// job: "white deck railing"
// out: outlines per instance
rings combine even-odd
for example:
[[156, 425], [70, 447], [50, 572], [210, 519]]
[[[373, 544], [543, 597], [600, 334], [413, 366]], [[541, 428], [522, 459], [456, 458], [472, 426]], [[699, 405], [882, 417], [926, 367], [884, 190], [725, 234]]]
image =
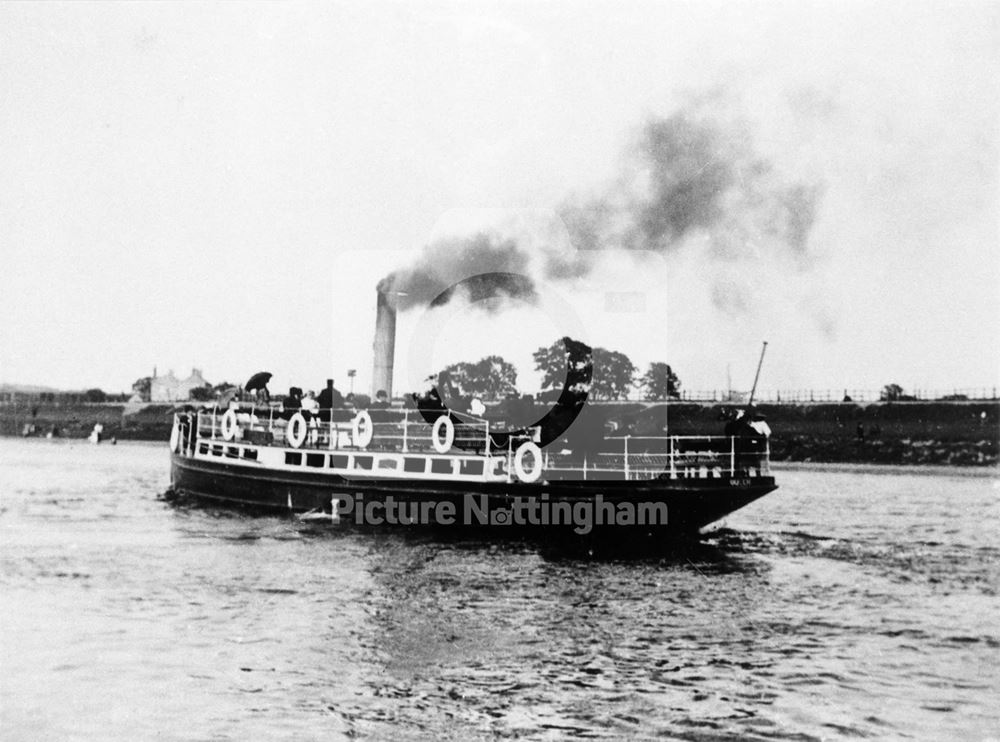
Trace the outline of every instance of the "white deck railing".
[[[345, 409], [309, 414], [305, 439], [299, 449], [350, 450], [390, 450], [404, 452], [434, 450], [433, 427], [415, 410], [389, 410], [373, 410], [368, 414], [372, 424], [371, 442], [361, 446], [355, 444], [356, 417], [347, 417]], [[236, 413], [237, 429], [235, 440], [265, 445], [288, 446], [288, 414], [271, 407], [239, 409]], [[489, 422], [484, 420], [472, 419], [454, 425], [453, 446], [460, 449], [482, 451], [489, 447]], [[222, 418], [226, 411], [198, 412], [198, 438], [224, 440]]]
[[620, 451], [602, 451], [586, 457], [581, 462], [579, 455], [547, 454], [546, 471], [576, 472], [581, 479], [623, 478], [630, 480], [669, 478], [710, 478], [770, 475], [768, 438], [763, 437], [755, 438], [727, 436], [620, 436], [604, 438], [605, 448], [620, 447]]
[[[578, 480], [627, 480], [728, 478], [769, 476], [769, 441], [766, 437], [696, 436], [618, 436], [605, 438], [600, 452], [583, 454], [569, 451], [555, 452], [551, 448], [542, 453], [545, 479]], [[381, 410], [376, 412], [370, 443], [357, 445], [355, 419], [325, 420], [316, 415], [308, 422], [306, 437], [297, 449], [308, 451], [364, 451], [387, 455], [414, 453], [441, 454], [434, 448], [433, 427], [415, 410]], [[286, 435], [288, 423], [274, 408], [238, 411], [235, 435], [227, 441], [223, 435], [222, 412], [198, 413], [198, 438], [214, 441], [286, 448], [291, 446]], [[500, 451], [490, 444], [490, 426], [487, 420], [474, 419], [456, 425], [451, 456], [462, 456], [491, 454], [492, 459], [507, 458], [506, 470], [511, 472], [514, 451], [528, 436], [523, 436]], [[334, 412], [344, 418], [344, 410]]]

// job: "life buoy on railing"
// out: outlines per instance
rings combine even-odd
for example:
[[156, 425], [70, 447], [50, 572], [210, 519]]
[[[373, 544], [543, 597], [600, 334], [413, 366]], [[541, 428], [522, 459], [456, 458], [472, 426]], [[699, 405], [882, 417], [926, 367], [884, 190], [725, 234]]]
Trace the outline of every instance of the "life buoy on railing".
[[179, 452], [180, 436], [180, 425], [179, 421], [175, 416], [170, 438], [170, 449], [174, 452]]
[[285, 433], [287, 442], [294, 448], [299, 448], [305, 440], [308, 428], [305, 418], [299, 411], [290, 418]]
[[235, 410], [229, 409], [223, 414], [221, 421], [221, 432], [224, 440], [231, 441], [235, 438], [238, 427], [237, 418]]
[[[514, 461], [514, 470], [519, 480], [526, 483], [532, 483], [537, 481], [541, 476], [543, 464], [541, 451], [538, 445], [531, 441], [525, 441], [518, 448], [515, 454]], [[526, 470], [524, 464], [524, 458], [529, 452], [532, 456], [532, 469]]]
[[366, 411], [362, 409], [354, 418], [352, 422], [352, 440], [355, 447], [361, 448], [365, 448], [371, 443], [374, 431], [373, 424], [370, 414]]
[[[454, 442], [455, 431], [453, 421], [447, 416], [441, 416], [435, 422], [432, 429], [432, 440], [435, 450], [440, 453], [447, 453], [451, 448]], [[444, 439], [441, 438], [441, 433], [442, 427], [444, 430]]]

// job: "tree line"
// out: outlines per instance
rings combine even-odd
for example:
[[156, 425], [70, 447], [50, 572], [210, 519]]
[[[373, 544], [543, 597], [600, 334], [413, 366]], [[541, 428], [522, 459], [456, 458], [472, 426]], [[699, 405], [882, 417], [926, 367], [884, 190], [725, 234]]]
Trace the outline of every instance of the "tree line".
[[[652, 362], [644, 374], [640, 374], [640, 370], [625, 353], [595, 346], [592, 351], [593, 373], [588, 396], [594, 399], [612, 400], [625, 398], [631, 389], [639, 387], [645, 390], [648, 399], [661, 400], [680, 397], [681, 381], [670, 365], [664, 362]], [[449, 365], [441, 372], [461, 394], [489, 399], [497, 399], [517, 394], [517, 369], [500, 355], [491, 355], [474, 362], [461, 362]], [[536, 370], [542, 374], [542, 393], [557, 394], [561, 389], [566, 375], [567, 351], [564, 341], [560, 339], [548, 346], [539, 347], [533, 354]]]

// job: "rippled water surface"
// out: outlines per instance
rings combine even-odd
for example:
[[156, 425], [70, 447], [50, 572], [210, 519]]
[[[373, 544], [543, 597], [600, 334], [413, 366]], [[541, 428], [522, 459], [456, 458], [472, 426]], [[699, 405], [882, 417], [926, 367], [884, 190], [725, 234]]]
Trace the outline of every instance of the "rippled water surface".
[[0, 738], [13, 740], [386, 739], [568, 738], [779, 739], [899, 738], [975, 740], [1000, 737], [1000, 492], [996, 476], [932, 474], [912, 470], [778, 471], [781, 490], [734, 515], [701, 545], [665, 555], [625, 556], [530, 544], [432, 541], [412, 533], [354, 533], [282, 519], [174, 508], [157, 499], [168, 483], [166, 448], [140, 444], [109, 446], [0, 439]]

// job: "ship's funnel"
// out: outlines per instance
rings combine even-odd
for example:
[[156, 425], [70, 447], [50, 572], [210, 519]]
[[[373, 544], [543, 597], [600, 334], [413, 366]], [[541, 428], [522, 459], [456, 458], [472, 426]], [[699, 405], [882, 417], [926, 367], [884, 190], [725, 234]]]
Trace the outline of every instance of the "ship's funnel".
[[374, 353], [372, 397], [374, 400], [379, 390], [383, 390], [392, 398], [392, 392], [395, 336], [396, 332], [396, 310], [385, 293], [378, 291], [377, 296], [377, 311], [373, 349]]

